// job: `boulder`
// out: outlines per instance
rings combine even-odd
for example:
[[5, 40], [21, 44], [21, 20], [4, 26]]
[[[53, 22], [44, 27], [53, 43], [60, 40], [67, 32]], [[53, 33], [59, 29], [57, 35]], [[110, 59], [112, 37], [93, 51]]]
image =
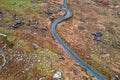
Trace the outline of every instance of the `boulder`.
[[53, 13], [48, 10], [47, 9], [45, 13], [49, 16]]
[[0, 37], [7, 37], [7, 35], [0, 33]]
[[4, 19], [0, 18], [0, 22], [1, 21]]
[[34, 49], [38, 49], [40, 47], [35, 43], [33, 43]]
[[59, 71], [58, 71], [53, 75], [53, 79], [61, 79], [62, 77], [62, 73]]
[[101, 37], [103, 36], [103, 32], [101, 31], [97, 31], [99, 32], [91, 32], [91, 35], [95, 36], [94, 37], [94, 39], [93, 40], [97, 42], [102, 41]]
[[3, 13], [1, 9], [0, 12], [1, 15]]
[[117, 15], [120, 15], [120, 11], [119, 12], [118, 10]]
[[102, 54], [106, 54], [109, 53], [105, 50], [102, 50], [101, 52]]
[[40, 80], [45, 80], [45, 77], [41, 77], [41, 78], [38, 79]]
[[12, 2], [12, 5], [16, 5], [16, 2]]
[[118, 75], [114, 75], [111, 80], [120, 80], [119, 76]]

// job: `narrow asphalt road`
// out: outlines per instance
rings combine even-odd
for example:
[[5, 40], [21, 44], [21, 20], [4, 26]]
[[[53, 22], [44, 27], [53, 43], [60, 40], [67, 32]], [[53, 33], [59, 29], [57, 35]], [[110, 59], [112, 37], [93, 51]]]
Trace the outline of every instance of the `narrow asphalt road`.
[[66, 12], [65, 16], [63, 16], [54, 20], [54, 22], [52, 23], [50, 28], [51, 30], [52, 35], [59, 44], [61, 44], [64, 49], [68, 52], [70, 56], [84, 68], [88, 71], [93, 75], [96, 77], [97, 77], [98, 80], [104, 80], [106, 79], [102, 76], [96, 71], [85, 62], [78, 57], [70, 48], [66, 45], [58, 35], [55, 30], [55, 28], [59, 22], [60, 22], [70, 17], [71, 15], [71, 13], [68, 7], [67, 6], [67, 2], [68, 1], [64, 0], [64, 7], [66, 11]]

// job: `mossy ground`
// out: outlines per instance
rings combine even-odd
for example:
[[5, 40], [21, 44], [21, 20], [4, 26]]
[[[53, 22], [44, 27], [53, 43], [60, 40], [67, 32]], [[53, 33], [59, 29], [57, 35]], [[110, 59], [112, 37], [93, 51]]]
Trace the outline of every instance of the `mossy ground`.
[[12, 10], [23, 11], [28, 8], [35, 8], [39, 6], [41, 4], [36, 3], [32, 2], [34, 3], [30, 3], [33, 1], [27, 0], [18, 0], [20, 1], [16, 0], [8, 0], [10, 1], [6, 0], [1, 0], [0, 2], [1, 8], [2, 6], [8, 8]]

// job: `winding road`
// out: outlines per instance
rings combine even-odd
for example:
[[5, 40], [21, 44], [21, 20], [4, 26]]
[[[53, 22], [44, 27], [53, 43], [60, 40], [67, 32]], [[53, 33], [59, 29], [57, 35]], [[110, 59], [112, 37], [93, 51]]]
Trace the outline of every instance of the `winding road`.
[[55, 30], [55, 28], [59, 22], [60, 22], [72, 16], [70, 15], [72, 14], [67, 6], [67, 2], [68, 1], [64, 0], [64, 7], [66, 11], [66, 14], [63, 16], [54, 20], [54, 22], [52, 23], [50, 28], [52, 35], [58, 43], [62, 45], [63, 48], [68, 52], [70, 56], [84, 68], [93, 75], [99, 80], [104, 80], [106, 79], [102, 76], [91, 67], [85, 62], [78, 57], [70, 48], [66, 45], [58, 35]]

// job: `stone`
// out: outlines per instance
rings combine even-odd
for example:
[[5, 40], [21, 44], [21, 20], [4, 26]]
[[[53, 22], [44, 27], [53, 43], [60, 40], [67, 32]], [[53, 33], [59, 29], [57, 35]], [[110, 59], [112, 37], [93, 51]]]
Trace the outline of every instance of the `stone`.
[[89, 77], [84, 77], [84, 80], [94, 80]]
[[39, 48], [38, 44], [34, 43], [33, 42], [34, 49], [38, 49]]
[[37, 60], [37, 62], [40, 62], [42, 60]]
[[101, 37], [103, 34], [103, 32], [101, 31], [98, 32], [97, 31], [95, 36], [97, 37]]
[[79, 19], [81, 20], [79, 21], [86, 22], [86, 19], [82, 18]]
[[12, 14], [12, 17], [15, 18], [16, 18], [17, 15], [16, 14]]
[[1, 21], [4, 19], [0, 18], [0, 22]]
[[94, 37], [96, 34], [96, 32], [91, 32], [91, 33]]
[[82, 26], [78, 26], [79, 31], [80, 30], [84, 30], [84, 27]]
[[47, 1], [48, 0], [44, 0], [42, 1], [46, 3]]
[[58, 71], [53, 75], [53, 79], [61, 79], [62, 77], [62, 73], [59, 71]]
[[16, 5], [16, 2], [13, 2], [12, 5]]
[[49, 27], [45, 26], [41, 28], [41, 30], [46, 31], [49, 29], [47, 28]]
[[111, 46], [114, 48], [117, 48], [117, 46], [114, 42]]
[[33, 24], [32, 27], [36, 29], [38, 28], [38, 25], [37, 24]]
[[60, 12], [62, 10], [62, 6], [60, 4], [57, 8], [56, 6], [56, 12]]
[[119, 76], [118, 75], [114, 75], [111, 80], [120, 80]]
[[120, 11], [119, 12], [118, 10], [117, 15], [120, 15]]
[[77, 78], [73, 78], [73, 80], [80, 80]]
[[97, 42], [98, 42], [102, 41], [101, 37], [97, 37], [95, 36], [93, 40]]
[[89, 1], [87, 1], [86, 4], [89, 5], [92, 3]]
[[76, 75], [79, 73], [79, 72], [77, 68], [74, 67], [70, 70]]
[[23, 4], [19, 4], [19, 7], [23, 7]]
[[21, 24], [23, 23], [19, 20], [16, 20], [15, 23], [17, 24]]
[[7, 35], [0, 33], [0, 37], [7, 37]]
[[37, 29], [38, 27], [38, 22], [36, 21], [32, 26], [33, 28]]
[[32, 8], [35, 9], [36, 8], [35, 5], [32, 5]]
[[41, 77], [41, 78], [38, 79], [40, 80], [45, 80], [45, 77]]
[[1, 9], [0, 12], [1, 15], [3, 13]]
[[101, 52], [102, 54], [106, 54], [109, 53], [105, 50], [102, 50]]
[[0, 56], [3, 57], [3, 62], [4, 63], [0, 64], [0, 70], [4, 65], [5, 67], [6, 61], [5, 55], [0, 53]]
[[97, 37], [101, 37], [103, 34], [103, 32], [101, 31], [97, 31], [99, 32], [91, 32], [92, 35]]
[[64, 56], [62, 55], [57, 56], [60, 58], [58, 59], [65, 60]]
[[45, 13], [50, 16], [52, 13], [48, 10], [47, 9]]
[[103, 32], [101, 31], [97, 31], [99, 32], [91, 32], [91, 35], [95, 36], [94, 37], [94, 39], [93, 40], [97, 42], [102, 41], [101, 36], [103, 36]]
[[16, 19], [15, 24], [14, 24], [10, 27], [14, 28], [18, 28], [24, 24], [22, 21], [18, 20], [17, 21]]

